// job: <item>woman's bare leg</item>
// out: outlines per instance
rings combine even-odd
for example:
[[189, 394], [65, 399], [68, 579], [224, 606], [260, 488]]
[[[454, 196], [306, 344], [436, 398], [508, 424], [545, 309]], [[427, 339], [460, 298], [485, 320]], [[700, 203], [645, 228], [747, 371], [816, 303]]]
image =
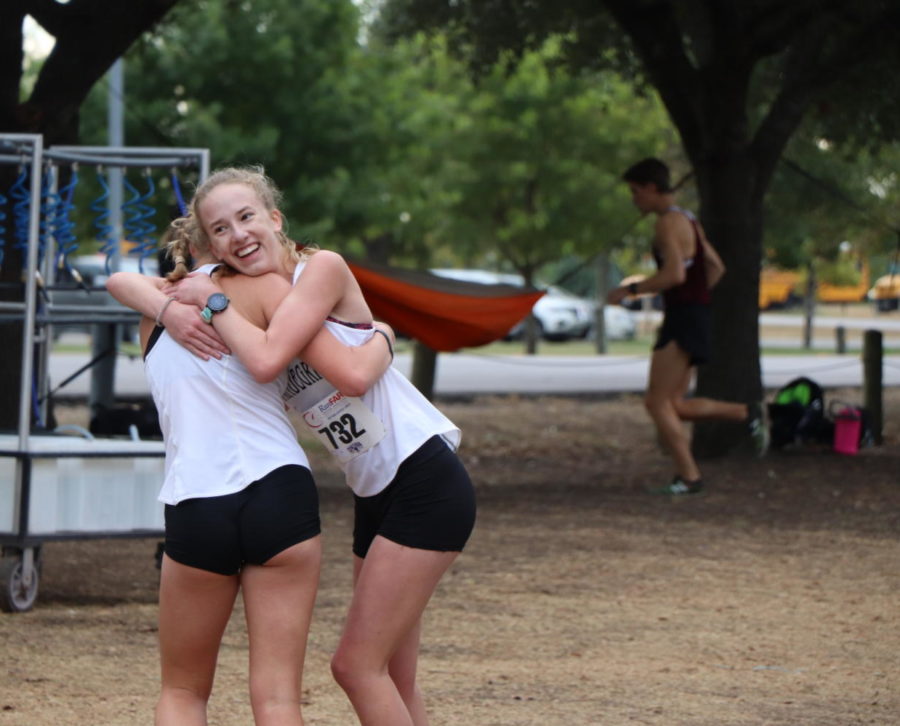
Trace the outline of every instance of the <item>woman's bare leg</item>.
[[161, 665], [161, 691], [156, 710], [155, 726], [203, 726], [207, 725], [206, 708], [212, 688], [221, 637], [230, 617], [239, 586], [238, 577], [221, 575], [178, 563], [164, 555], [160, 582], [159, 633]]
[[308, 635], [319, 578], [321, 558], [321, 538], [317, 536], [282, 551], [262, 565], [247, 565], [242, 572], [241, 581], [250, 646], [250, 686], [251, 700], [256, 726], [302, 726], [301, 702], [302, 674]]
[[357, 579], [342, 638], [332, 661], [333, 674], [350, 699], [362, 726], [427, 726], [423, 703], [415, 682], [415, 673], [421, 617], [428, 602], [442, 576], [457, 556], [458, 552], [439, 552], [405, 547], [378, 536], [371, 545], [364, 561], [356, 560]]

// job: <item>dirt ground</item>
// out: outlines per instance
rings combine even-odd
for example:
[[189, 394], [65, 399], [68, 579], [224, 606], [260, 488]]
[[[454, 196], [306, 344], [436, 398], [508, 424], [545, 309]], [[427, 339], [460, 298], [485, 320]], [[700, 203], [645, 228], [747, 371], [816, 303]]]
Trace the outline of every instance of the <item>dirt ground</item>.
[[[463, 456], [477, 485], [480, 510], [474, 538], [441, 585], [427, 612], [420, 672], [433, 726], [549, 726], [643, 724], [841, 726], [900, 722], [900, 389], [885, 394], [885, 444], [849, 458], [813, 448], [756, 459], [739, 455], [703, 462], [708, 494], [680, 502], [648, 495], [645, 487], [664, 483], [670, 472], [636, 396], [608, 399], [488, 397], [439, 404], [464, 430]], [[130, 725], [151, 723], [157, 688], [155, 539], [46, 542], [40, 596], [32, 612], [0, 616], [0, 726]], [[310, 446], [321, 487], [325, 558], [305, 673], [305, 715], [309, 726], [348, 726], [356, 722], [345, 698], [328, 671], [350, 589], [349, 539], [352, 517], [350, 497], [333, 468]], [[209, 723], [227, 726], [252, 724], [246, 688], [246, 638], [239, 610], [225, 635]], [[833, 394], [859, 401], [858, 391]]]

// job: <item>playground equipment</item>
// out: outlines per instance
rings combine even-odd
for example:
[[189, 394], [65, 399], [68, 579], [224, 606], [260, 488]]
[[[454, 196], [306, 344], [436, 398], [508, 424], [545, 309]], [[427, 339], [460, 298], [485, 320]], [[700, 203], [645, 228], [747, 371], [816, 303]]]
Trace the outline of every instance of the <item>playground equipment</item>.
[[[182, 210], [183, 204], [175, 168], [193, 168], [201, 182], [209, 173], [209, 152], [205, 149], [168, 149], [59, 146], [45, 149], [41, 135], [0, 133], [0, 164], [17, 164], [20, 170], [15, 183], [4, 195], [14, 201], [13, 214], [0, 217], [0, 265], [11, 244], [25, 252], [23, 267], [24, 302], [0, 302], [0, 321], [23, 321], [23, 343], [17, 432], [0, 435], [0, 608], [13, 613], [30, 609], [38, 596], [42, 541], [90, 538], [159, 537], [163, 529], [163, 509], [155, 497], [163, 475], [163, 442], [132, 439], [96, 438], [86, 431], [46, 430], [49, 389], [47, 366], [52, 325], [137, 322], [138, 314], [110, 303], [104, 287], [89, 288], [97, 303], [82, 305], [54, 303], [56, 274], [68, 265], [68, 257], [78, 249], [71, 219], [79, 166], [95, 166], [103, 177], [103, 170], [145, 169], [143, 192], [134, 187], [126, 233], [134, 237], [136, 253], [146, 256], [155, 250], [148, 201], [157, 188], [150, 178], [149, 168], [172, 169], [172, 189]], [[106, 248], [110, 270], [116, 269], [118, 249]], [[61, 189], [59, 171], [68, 166], [68, 179]], [[115, 235], [115, 224], [106, 231]], [[109, 183], [101, 182], [108, 194]]]

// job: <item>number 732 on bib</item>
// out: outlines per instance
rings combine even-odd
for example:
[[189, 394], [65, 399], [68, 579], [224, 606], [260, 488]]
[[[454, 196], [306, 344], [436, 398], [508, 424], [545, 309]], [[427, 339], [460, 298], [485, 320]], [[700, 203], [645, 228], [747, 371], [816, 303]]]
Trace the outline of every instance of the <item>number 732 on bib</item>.
[[345, 396], [337, 391], [333, 392], [303, 412], [303, 420], [310, 429], [316, 432], [317, 436], [326, 448], [341, 464], [350, 461], [369, 450], [385, 437], [386, 431], [382, 422], [360, 398]]

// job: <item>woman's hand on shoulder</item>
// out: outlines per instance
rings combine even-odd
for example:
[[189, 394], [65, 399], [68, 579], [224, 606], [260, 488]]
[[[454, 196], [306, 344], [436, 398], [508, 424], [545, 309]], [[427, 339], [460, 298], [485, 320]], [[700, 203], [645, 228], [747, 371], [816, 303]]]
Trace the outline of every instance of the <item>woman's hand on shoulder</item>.
[[202, 309], [210, 295], [221, 291], [214, 281], [205, 273], [193, 273], [175, 283], [170, 283], [163, 289], [164, 293], [175, 298], [179, 302], [198, 307]]
[[167, 331], [172, 338], [190, 352], [204, 360], [208, 360], [211, 357], [219, 359], [224, 355], [230, 354], [230, 350], [213, 327], [203, 320], [196, 306], [189, 304], [183, 304], [176, 301], [166, 309], [163, 321]]

